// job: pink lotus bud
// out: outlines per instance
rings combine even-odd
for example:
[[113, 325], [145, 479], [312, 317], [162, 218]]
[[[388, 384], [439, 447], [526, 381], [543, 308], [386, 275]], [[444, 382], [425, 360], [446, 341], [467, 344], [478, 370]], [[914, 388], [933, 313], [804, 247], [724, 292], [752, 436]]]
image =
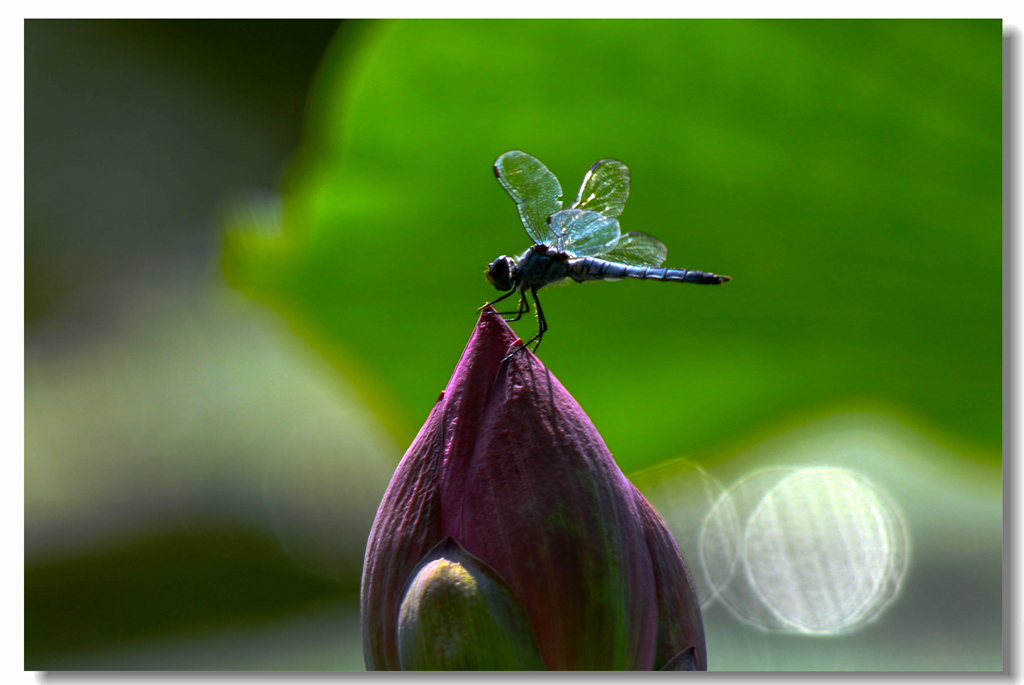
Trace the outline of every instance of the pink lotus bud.
[[490, 307], [485, 309], [450, 381], [398, 467], [379, 509], [368, 541], [361, 588], [361, 615], [365, 657], [368, 669], [441, 668], [588, 670], [683, 668], [706, 670], [706, 652], [699, 606], [684, 562], [671, 535], [649, 504], [622, 474], [597, 431], [579, 405], [531, 352], [524, 350], [503, 362], [517, 337]]

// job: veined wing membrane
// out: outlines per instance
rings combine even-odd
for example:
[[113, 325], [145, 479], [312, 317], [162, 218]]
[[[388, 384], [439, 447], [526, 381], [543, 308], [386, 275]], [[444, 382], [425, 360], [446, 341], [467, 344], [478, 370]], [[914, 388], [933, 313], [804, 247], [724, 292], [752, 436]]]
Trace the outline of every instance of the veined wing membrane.
[[579, 257], [598, 255], [612, 248], [619, 239], [620, 231], [617, 220], [594, 211], [575, 209], [567, 209], [552, 215], [549, 220], [549, 228], [554, 239], [554, 245], [557, 250]]
[[627, 166], [618, 160], [604, 159], [593, 164], [587, 173], [572, 208], [596, 211], [608, 217], [615, 218], [621, 214], [629, 193], [630, 180]]
[[614, 262], [636, 266], [660, 267], [665, 261], [667, 254], [667, 247], [652, 236], [639, 232], [630, 232], [621, 236], [618, 241], [609, 251], [595, 256]]
[[503, 154], [495, 161], [494, 172], [498, 180], [515, 202], [525, 229], [528, 234], [535, 243], [553, 244], [553, 238], [546, 219], [562, 209], [561, 197], [562, 190], [556, 177], [537, 159], [521, 151], [513, 150]]

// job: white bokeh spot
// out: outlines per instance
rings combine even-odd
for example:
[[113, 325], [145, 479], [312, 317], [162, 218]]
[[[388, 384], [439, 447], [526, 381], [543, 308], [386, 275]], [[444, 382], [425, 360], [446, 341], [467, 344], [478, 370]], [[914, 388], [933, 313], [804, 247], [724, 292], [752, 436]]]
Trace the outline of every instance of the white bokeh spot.
[[848, 632], [871, 620], [895, 597], [907, 566], [909, 547], [904, 521], [890, 499], [865, 477], [847, 469], [775, 467], [750, 474], [724, 493], [705, 518], [699, 546], [704, 580], [739, 619], [766, 630], [826, 635]]

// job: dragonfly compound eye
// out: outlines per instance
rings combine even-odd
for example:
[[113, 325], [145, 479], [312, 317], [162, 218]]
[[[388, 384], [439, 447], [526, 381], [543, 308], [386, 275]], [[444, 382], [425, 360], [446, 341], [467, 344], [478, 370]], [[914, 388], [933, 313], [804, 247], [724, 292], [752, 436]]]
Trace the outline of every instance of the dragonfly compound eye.
[[512, 279], [512, 266], [510, 258], [504, 255], [491, 262], [486, 273], [487, 280], [499, 291], [507, 291], [513, 288]]

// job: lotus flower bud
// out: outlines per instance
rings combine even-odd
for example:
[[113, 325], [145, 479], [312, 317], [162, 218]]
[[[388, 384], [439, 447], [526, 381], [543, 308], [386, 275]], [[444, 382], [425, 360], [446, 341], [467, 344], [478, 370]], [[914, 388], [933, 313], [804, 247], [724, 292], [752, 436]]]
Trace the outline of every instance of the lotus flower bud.
[[619, 469], [593, 424], [567, 391], [528, 349], [503, 361], [517, 337], [490, 307], [485, 309], [451, 379], [397, 469], [380, 505], [367, 546], [361, 589], [361, 619], [367, 669], [540, 669], [561, 670], [662, 669], [706, 669], [706, 651], [699, 607], [682, 555], [660, 518]]

